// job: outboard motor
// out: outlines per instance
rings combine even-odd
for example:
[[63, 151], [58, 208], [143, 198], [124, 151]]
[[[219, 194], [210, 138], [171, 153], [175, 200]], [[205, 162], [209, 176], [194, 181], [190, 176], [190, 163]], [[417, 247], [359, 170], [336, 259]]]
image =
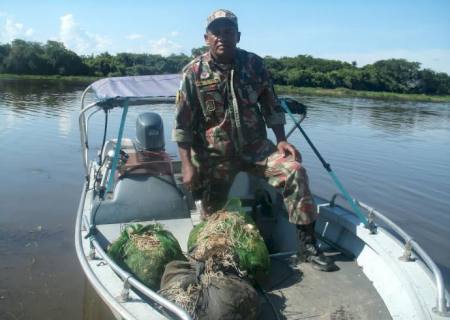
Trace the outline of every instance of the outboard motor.
[[163, 123], [162, 119], [159, 114], [151, 112], [145, 112], [147, 113], [142, 113], [137, 117], [136, 126], [136, 145], [140, 150], [155, 151], [160, 151], [164, 150], [165, 145], [164, 136], [164, 132]]

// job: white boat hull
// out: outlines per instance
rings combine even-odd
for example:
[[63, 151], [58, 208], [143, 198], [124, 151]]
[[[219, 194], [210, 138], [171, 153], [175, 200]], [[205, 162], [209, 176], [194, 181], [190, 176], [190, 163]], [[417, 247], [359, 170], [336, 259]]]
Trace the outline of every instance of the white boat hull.
[[[445, 319], [431, 310], [436, 306], [437, 299], [435, 279], [425, 264], [417, 257], [411, 261], [403, 261], [398, 258], [404, 254], [405, 246], [384, 228], [379, 227], [377, 233], [373, 234], [361, 224], [357, 218], [348, 211], [340, 207], [330, 207], [329, 202], [316, 198], [319, 207], [320, 217], [315, 229], [327, 242], [353, 255], [362, 273], [373, 283], [373, 289], [379, 296], [393, 319]], [[76, 242], [78, 255], [86, 276], [103, 301], [109, 306], [114, 314], [123, 319], [165, 319], [173, 316], [152, 304], [134, 289], [129, 290], [129, 297], [123, 302], [124, 281], [109, 265], [103, 253], [98, 247], [92, 251], [92, 238], [86, 237], [88, 233], [88, 222], [93, 211], [93, 190], [87, 192], [85, 197], [81, 202], [77, 220]], [[362, 308], [359, 315], [354, 313], [359, 308], [351, 297], [351, 292], [339, 292], [340, 288], [332, 288], [329, 295], [320, 297], [329, 300], [328, 307], [335, 308], [347, 305], [347, 315], [358, 316], [363, 319], [379, 319], [380, 314], [365, 315]], [[295, 229], [282, 217], [273, 230], [288, 257], [297, 247]], [[190, 219], [160, 220], [169, 230], [173, 231], [185, 250], [187, 237], [197, 217]], [[121, 224], [97, 225], [101, 237], [112, 242], [120, 231]], [[300, 297], [303, 302], [307, 301], [300, 286], [295, 294], [290, 293], [294, 298], [288, 304], [295, 305], [295, 297]], [[333, 309], [328, 310], [316, 310], [318, 314], [326, 317], [332, 314]], [[336, 289], [339, 293], [338, 304], [332, 302], [332, 296], [336, 294]], [[307, 270], [308, 266], [300, 265], [300, 269]], [[359, 305], [364, 305], [364, 301], [359, 301]], [[91, 259], [94, 251], [96, 256]], [[329, 280], [330, 287], [334, 284]], [[303, 308], [303, 313], [309, 311]], [[340, 271], [335, 274], [336, 278]]]

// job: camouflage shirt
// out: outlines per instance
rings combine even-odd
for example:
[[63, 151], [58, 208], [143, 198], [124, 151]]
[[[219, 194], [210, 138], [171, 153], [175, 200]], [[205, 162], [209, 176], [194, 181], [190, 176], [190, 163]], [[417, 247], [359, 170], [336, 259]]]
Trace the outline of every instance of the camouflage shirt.
[[258, 152], [267, 140], [266, 126], [285, 125], [285, 117], [275, 95], [272, 82], [261, 57], [237, 48], [234, 64], [227, 65], [218, 64], [208, 52], [196, 58], [184, 68], [180, 89], [177, 95], [175, 123], [173, 133], [173, 140], [179, 143], [183, 142], [191, 144], [194, 153], [202, 158], [213, 156], [227, 158], [251, 152]]

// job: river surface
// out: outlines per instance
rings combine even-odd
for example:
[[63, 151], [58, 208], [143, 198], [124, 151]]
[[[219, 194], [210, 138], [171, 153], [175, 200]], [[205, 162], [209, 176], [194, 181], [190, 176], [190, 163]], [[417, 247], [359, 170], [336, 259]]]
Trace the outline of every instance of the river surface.
[[[84, 176], [78, 127], [79, 100], [86, 84], [81, 83], [14, 80], [0, 80], [0, 319], [108, 319], [110, 315], [86, 283], [76, 256], [74, 246], [74, 222]], [[450, 274], [450, 104], [438, 103], [396, 102], [362, 99], [310, 97], [299, 97], [310, 108], [303, 127], [324, 157], [353, 196], [378, 209], [400, 225], [420, 243], [441, 268], [449, 288]], [[308, 169], [313, 193], [329, 198], [336, 190], [331, 180], [304, 140], [296, 131], [290, 139], [301, 150], [304, 166]], [[174, 109], [171, 105], [154, 106], [165, 121], [166, 148], [176, 158], [176, 148], [169, 138]], [[93, 117], [90, 128], [91, 148], [96, 149], [100, 146], [103, 129], [103, 115], [99, 113]], [[127, 136], [134, 137], [134, 123], [137, 112], [130, 112], [126, 132]], [[120, 114], [112, 115], [108, 132], [112, 135], [117, 130]]]

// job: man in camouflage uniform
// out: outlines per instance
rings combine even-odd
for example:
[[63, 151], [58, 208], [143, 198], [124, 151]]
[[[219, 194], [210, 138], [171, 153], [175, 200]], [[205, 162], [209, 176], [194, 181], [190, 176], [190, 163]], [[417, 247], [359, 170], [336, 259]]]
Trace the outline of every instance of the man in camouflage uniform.
[[[272, 186], [283, 189], [282, 193], [289, 216], [289, 221], [298, 226], [304, 258], [318, 268], [325, 271], [329, 269], [331, 262], [318, 251], [314, 235], [314, 223], [317, 213], [308, 184], [308, 177], [300, 162], [300, 155], [294, 147], [287, 142], [284, 129], [285, 117], [274, 92], [271, 78], [261, 58], [255, 54], [236, 48], [240, 38], [236, 16], [228, 10], [217, 10], [208, 17], [204, 39], [209, 48], [208, 52], [196, 58], [184, 68], [181, 86], [177, 96], [177, 108], [173, 136], [178, 145], [182, 164], [183, 182], [191, 191], [202, 190], [201, 197], [208, 212], [213, 212], [223, 205], [230, 186], [237, 172], [242, 170], [265, 178]], [[277, 140], [277, 146], [267, 139], [266, 126], [272, 128]]]

